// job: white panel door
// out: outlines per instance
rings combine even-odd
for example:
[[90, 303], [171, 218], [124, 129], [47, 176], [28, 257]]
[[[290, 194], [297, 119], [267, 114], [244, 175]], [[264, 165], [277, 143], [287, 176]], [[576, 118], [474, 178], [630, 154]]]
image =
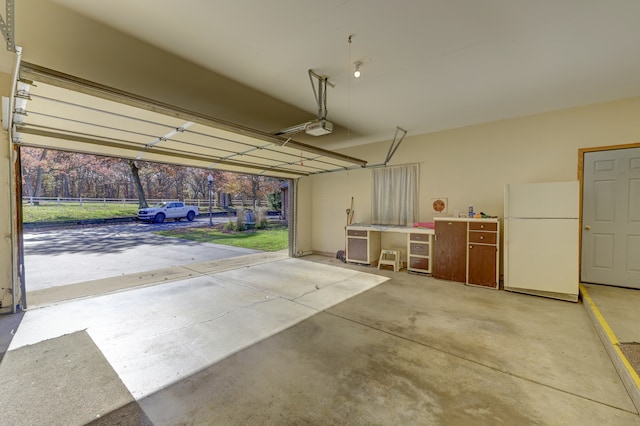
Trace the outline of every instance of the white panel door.
[[581, 280], [585, 282], [604, 284], [633, 288], [640, 288], [640, 147], [585, 153], [584, 160], [582, 251]]

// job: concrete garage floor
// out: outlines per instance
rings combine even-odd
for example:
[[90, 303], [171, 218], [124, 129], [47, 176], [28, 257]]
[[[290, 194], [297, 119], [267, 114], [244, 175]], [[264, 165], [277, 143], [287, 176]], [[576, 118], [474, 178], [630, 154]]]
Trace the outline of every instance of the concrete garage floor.
[[[265, 254], [242, 257], [233, 268], [212, 262], [188, 265], [197, 275], [92, 298], [82, 299], [27, 311], [0, 369], [0, 424], [38, 424], [37, 419], [46, 418], [48, 424], [129, 424], [178, 425], [182, 424], [263, 425], [303, 424], [534, 425], [640, 425], [640, 417], [583, 305], [463, 285], [422, 276], [343, 264], [334, 259], [314, 255], [300, 260]], [[70, 364], [78, 367], [72, 375], [65, 371]], [[12, 371], [22, 371], [22, 377], [11, 377]], [[37, 362], [25, 362], [32, 355]]]

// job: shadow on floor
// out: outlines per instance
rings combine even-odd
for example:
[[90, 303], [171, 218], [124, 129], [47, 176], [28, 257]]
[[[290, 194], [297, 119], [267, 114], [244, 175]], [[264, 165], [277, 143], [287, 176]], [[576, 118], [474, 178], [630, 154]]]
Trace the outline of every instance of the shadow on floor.
[[14, 334], [23, 318], [25, 312], [19, 312], [15, 314], [0, 315], [0, 362], [1, 362], [13, 338]]

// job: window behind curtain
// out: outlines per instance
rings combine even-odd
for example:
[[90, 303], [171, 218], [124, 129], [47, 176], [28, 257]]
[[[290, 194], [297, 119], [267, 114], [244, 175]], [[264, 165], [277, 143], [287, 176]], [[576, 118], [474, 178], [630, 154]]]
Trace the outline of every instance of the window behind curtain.
[[409, 226], [418, 221], [418, 182], [419, 164], [385, 167], [373, 169], [373, 194], [372, 223], [377, 224]]

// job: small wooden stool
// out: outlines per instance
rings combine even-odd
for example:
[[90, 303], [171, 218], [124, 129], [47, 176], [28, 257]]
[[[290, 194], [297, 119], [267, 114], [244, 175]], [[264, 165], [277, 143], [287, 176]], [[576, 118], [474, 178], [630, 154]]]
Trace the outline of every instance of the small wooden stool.
[[400, 255], [399, 250], [391, 249], [382, 249], [380, 255], [378, 262], [378, 268], [379, 270], [381, 265], [386, 265], [393, 266], [394, 272], [398, 272], [401, 269], [400, 264]]

